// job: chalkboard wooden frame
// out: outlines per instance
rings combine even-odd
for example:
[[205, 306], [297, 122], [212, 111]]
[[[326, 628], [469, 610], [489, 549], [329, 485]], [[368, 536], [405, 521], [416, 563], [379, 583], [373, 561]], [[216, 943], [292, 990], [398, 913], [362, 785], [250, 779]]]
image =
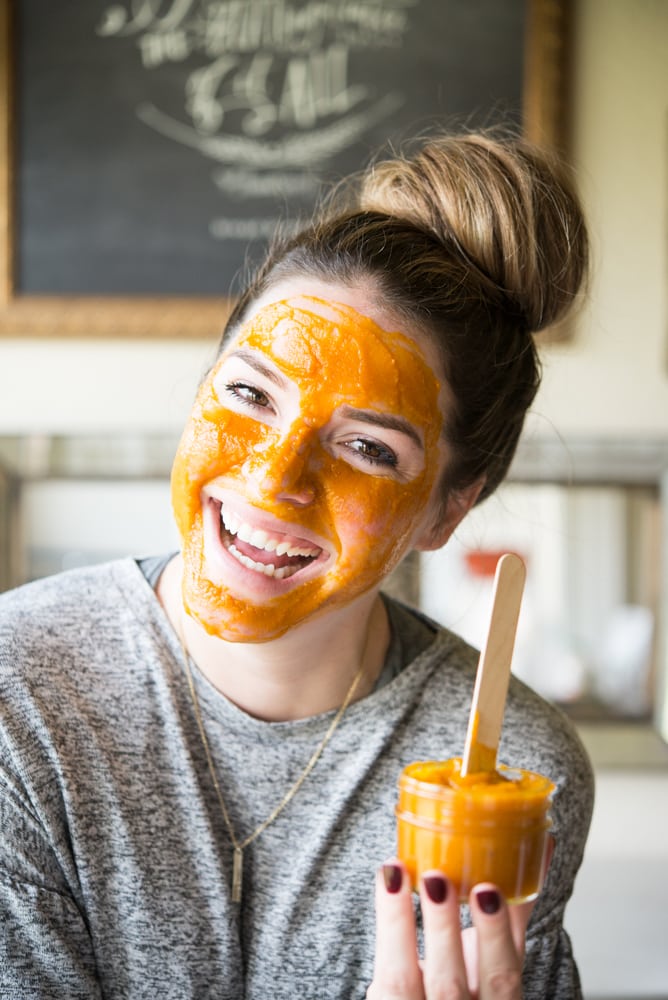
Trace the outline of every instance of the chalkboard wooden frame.
[[[15, 113], [12, 56], [13, 0], [0, 0], [0, 337], [164, 338], [213, 338], [221, 328], [231, 306], [230, 300], [223, 298], [162, 296], [102, 297], [26, 295], [17, 290], [14, 277], [17, 246], [13, 201], [16, 179], [13, 158]], [[527, 26], [525, 42], [523, 104], [524, 131], [529, 139], [564, 150], [567, 146], [568, 66], [571, 0], [527, 0]]]

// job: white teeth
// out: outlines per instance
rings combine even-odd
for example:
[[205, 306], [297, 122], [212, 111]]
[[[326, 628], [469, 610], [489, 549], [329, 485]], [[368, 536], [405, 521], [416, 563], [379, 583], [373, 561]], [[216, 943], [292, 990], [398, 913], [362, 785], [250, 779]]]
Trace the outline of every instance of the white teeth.
[[255, 548], [264, 549], [269, 538], [269, 535], [265, 531], [259, 530], [254, 530], [249, 541]]
[[258, 549], [271, 552], [275, 551], [278, 556], [286, 554], [291, 557], [301, 556], [306, 557], [316, 557], [319, 553], [319, 548], [292, 546], [289, 542], [281, 541], [270, 536], [266, 531], [254, 528], [245, 522], [241, 522], [235, 514], [228, 511], [221, 505], [221, 510], [220, 514], [223, 525], [228, 532]]
[[241, 523], [237, 530], [237, 536], [242, 540], [251, 543], [251, 539], [253, 535], [253, 529], [249, 525], [245, 523]]
[[281, 555], [286, 554], [291, 557], [298, 556], [312, 556], [316, 554], [313, 549], [307, 548], [301, 548], [292, 546], [288, 543], [283, 542], [277, 545], [275, 550], [277, 555]]
[[225, 510], [221, 507], [221, 518], [227, 531], [234, 535], [237, 533], [239, 525], [239, 519], [232, 513]]
[[233, 543], [228, 548], [229, 553], [233, 555], [245, 567], [270, 577], [282, 579], [292, 575], [296, 572], [299, 567], [283, 567], [278, 569], [272, 564], [265, 564], [252, 560], [240, 552]]
[[318, 554], [312, 549], [299, 549], [296, 545], [292, 545], [288, 542], [282, 542], [276, 546], [276, 556], [312, 556]]
[[250, 569], [262, 572], [267, 572], [267, 575], [273, 575], [274, 569], [273, 564], [264, 565], [263, 563], [256, 562], [243, 554], [233, 544], [229, 546], [228, 551], [243, 565]]

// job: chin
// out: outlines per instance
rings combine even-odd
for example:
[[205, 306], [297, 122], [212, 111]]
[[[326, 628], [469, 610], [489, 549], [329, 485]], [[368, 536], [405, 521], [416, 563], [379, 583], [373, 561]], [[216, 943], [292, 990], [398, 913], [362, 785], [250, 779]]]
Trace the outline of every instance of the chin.
[[208, 609], [199, 610], [191, 605], [186, 604], [186, 612], [202, 626], [209, 635], [231, 643], [261, 644], [278, 638], [292, 628], [294, 623], [281, 627], [270, 627], [256, 623], [251, 624], [239, 619], [213, 612]]
[[232, 643], [262, 643], [277, 639], [311, 615], [297, 617], [271, 602], [256, 604], [236, 597], [224, 588], [186, 572], [183, 587], [183, 600], [186, 613], [201, 625], [208, 634]]

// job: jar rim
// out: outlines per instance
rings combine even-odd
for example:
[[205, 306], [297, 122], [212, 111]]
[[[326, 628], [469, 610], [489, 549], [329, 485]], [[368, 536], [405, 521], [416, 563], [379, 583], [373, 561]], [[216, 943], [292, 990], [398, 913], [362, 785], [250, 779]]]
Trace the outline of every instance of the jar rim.
[[[424, 768], [430, 762], [416, 761], [404, 768], [399, 779], [399, 788], [409, 793], [416, 794], [427, 799], [456, 803], [463, 806], [470, 803], [482, 808], [495, 806], [502, 801], [505, 809], [516, 811], [528, 810], [532, 808], [543, 808], [549, 803], [556, 788], [555, 783], [545, 776], [533, 771], [501, 765], [497, 769], [511, 786], [501, 791], [499, 783], [489, 784], [484, 783], [474, 784], [445, 783], [424, 780], [414, 776], [414, 772]], [[518, 783], [523, 779], [529, 779], [530, 784], [526, 787], [520, 788]]]

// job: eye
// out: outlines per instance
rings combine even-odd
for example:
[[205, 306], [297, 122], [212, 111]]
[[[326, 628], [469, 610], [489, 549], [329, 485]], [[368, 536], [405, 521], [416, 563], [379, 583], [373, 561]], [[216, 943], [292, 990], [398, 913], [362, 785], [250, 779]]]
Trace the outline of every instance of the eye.
[[251, 384], [241, 381], [235, 381], [224, 384], [224, 389], [225, 393], [241, 404], [252, 409], [259, 408], [267, 409], [271, 407], [270, 400], [266, 393]]
[[364, 461], [372, 465], [395, 469], [398, 463], [398, 457], [391, 449], [380, 443], [371, 439], [363, 438], [357, 438], [348, 442], [346, 446], [353, 451]]

